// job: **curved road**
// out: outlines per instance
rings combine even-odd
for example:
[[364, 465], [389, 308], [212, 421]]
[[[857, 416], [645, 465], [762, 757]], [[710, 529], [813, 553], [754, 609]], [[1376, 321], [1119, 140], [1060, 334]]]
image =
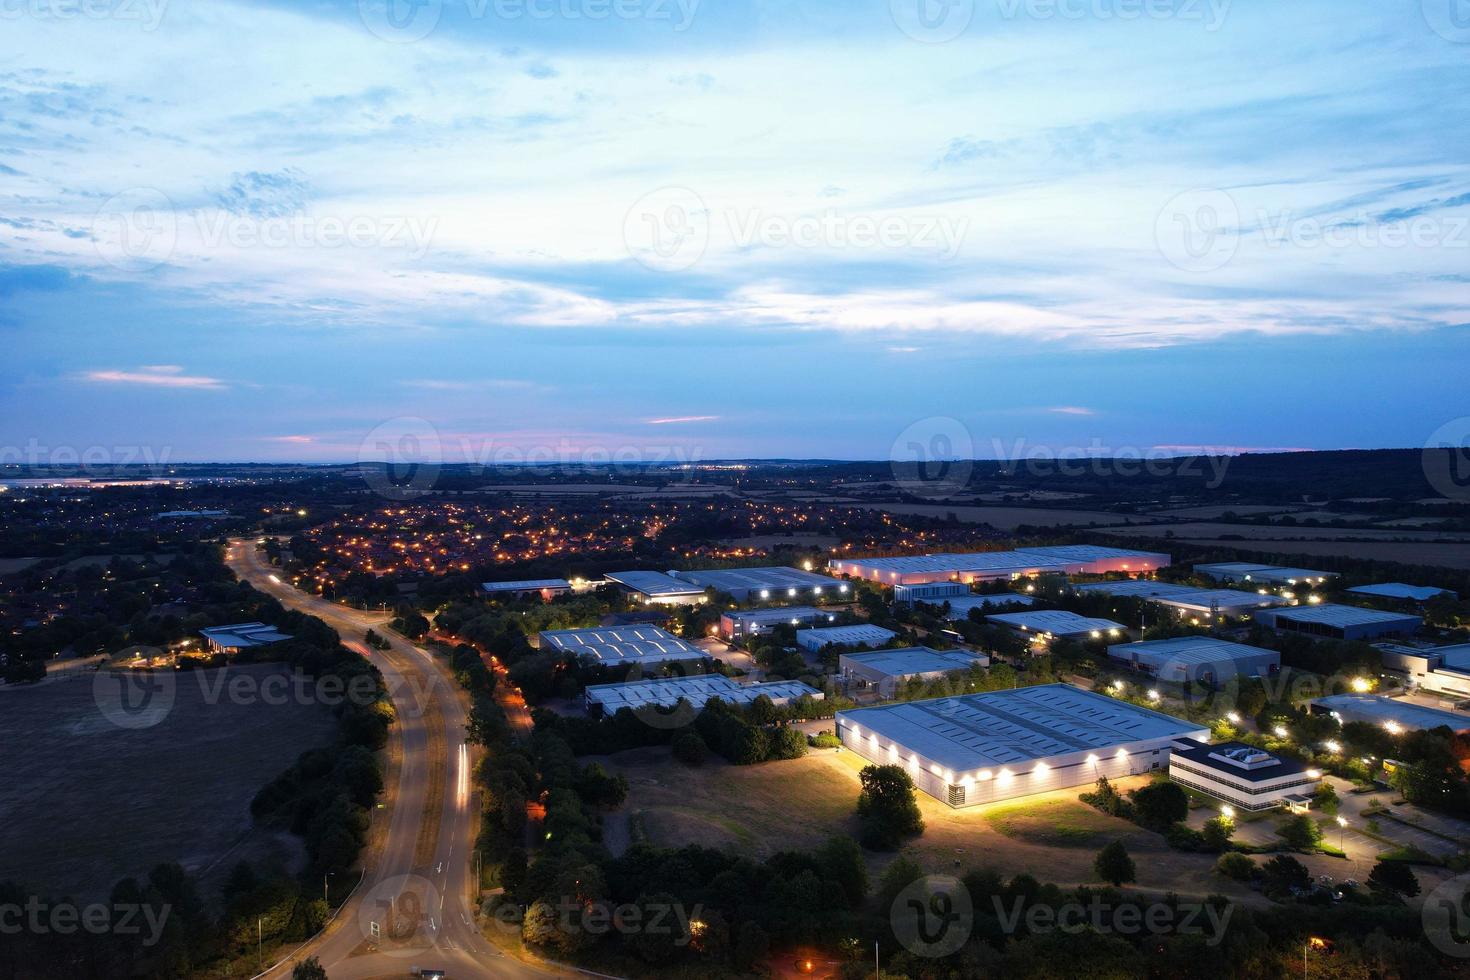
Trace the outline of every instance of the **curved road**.
[[[481, 936], [472, 912], [473, 843], [476, 830], [470, 781], [477, 748], [465, 743], [466, 710], [463, 692], [428, 652], [383, 629], [388, 614], [361, 611], [303, 593], [277, 575], [263, 559], [252, 538], [231, 540], [225, 561], [238, 578], [292, 608], [317, 617], [338, 631], [346, 645], [366, 654], [381, 671], [398, 716], [390, 734], [399, 762], [396, 784], [386, 786], [386, 809], [376, 811], [375, 820], [387, 815], [389, 827], [376, 853], [365, 853], [366, 877], [326, 930], [293, 957], [317, 956], [333, 980], [409, 976], [413, 967], [443, 969], [448, 977], [537, 978], [554, 976], [499, 953]], [[389, 651], [367, 650], [361, 639], [373, 627], [391, 643]], [[290, 977], [290, 960], [265, 975], [269, 977]], [[372, 935], [374, 921], [380, 927], [376, 943]]]

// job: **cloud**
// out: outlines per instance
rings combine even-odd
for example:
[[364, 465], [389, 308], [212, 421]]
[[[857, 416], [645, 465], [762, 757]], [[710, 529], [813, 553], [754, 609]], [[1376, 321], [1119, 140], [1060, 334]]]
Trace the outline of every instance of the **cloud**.
[[399, 382], [400, 386], [432, 391], [469, 391], [489, 389], [512, 390], [526, 390], [538, 387], [535, 382], [519, 379], [486, 379], [464, 380], [424, 379], [413, 379]]
[[152, 365], [131, 370], [113, 369], [102, 369], [89, 371], [83, 374], [83, 380], [94, 383], [114, 384], [183, 389], [221, 389], [228, 386], [219, 378], [184, 374], [182, 367], [175, 365]]
[[685, 424], [719, 420], [720, 416], [714, 415], [698, 415], [696, 416], [666, 417], [646, 420], [646, 424], [653, 425]]
[[278, 436], [266, 437], [266, 441], [290, 444], [312, 444], [316, 442], [315, 436], [301, 435], [287, 435], [285, 436]]
[[1094, 416], [1098, 414], [1096, 410], [1090, 408], [1077, 406], [1058, 406], [1045, 409], [1050, 413], [1074, 416]]
[[294, 168], [288, 168], [276, 173], [265, 173], [254, 171], [233, 174], [230, 186], [215, 197], [219, 206], [233, 214], [261, 219], [269, 219], [286, 217], [304, 210], [308, 199], [309, 186], [302, 172]]

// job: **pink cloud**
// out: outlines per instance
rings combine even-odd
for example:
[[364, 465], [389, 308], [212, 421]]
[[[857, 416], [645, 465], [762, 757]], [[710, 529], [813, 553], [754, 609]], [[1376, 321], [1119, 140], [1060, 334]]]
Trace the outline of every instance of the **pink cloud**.
[[694, 423], [719, 420], [720, 416], [710, 415], [700, 415], [698, 416], [670, 417], [653, 419], [649, 419], [646, 424], [655, 425]]
[[1059, 406], [1048, 408], [1046, 411], [1057, 414], [1079, 416], [1094, 416], [1098, 414], [1094, 409], [1076, 406]]
[[175, 365], [150, 365], [131, 370], [105, 369], [86, 372], [82, 377], [88, 382], [188, 389], [218, 389], [226, 387], [225, 382], [218, 378], [185, 374], [182, 367]]

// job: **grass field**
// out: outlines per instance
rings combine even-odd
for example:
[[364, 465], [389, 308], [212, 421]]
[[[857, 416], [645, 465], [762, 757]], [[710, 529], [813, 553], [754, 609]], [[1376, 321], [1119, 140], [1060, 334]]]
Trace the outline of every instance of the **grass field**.
[[984, 817], [996, 831], [1011, 839], [1058, 847], [1084, 847], [1099, 848], [1121, 829], [1112, 818], [1077, 801], [1049, 798], [1039, 803], [1026, 802], [996, 805], [984, 808]]
[[1001, 530], [1011, 530], [1021, 525], [1046, 526], [1111, 526], [1147, 521], [1153, 519], [1147, 516], [1118, 514], [1099, 511], [1064, 509], [996, 506], [974, 506], [951, 504], [892, 504], [867, 502], [853, 505], [867, 509], [885, 511], [896, 514], [944, 518], [951, 515], [963, 523], [987, 524]]
[[1269, 559], [1275, 556], [1296, 554], [1318, 556], [1338, 556], [1464, 570], [1470, 570], [1470, 544], [1450, 543], [1406, 542], [1399, 543], [1377, 542], [1286, 541], [1274, 543], [1188, 539], [1187, 543], [1197, 545], [1221, 545]]
[[[227, 697], [210, 699], [197, 679], [180, 677], [172, 709], [155, 727], [129, 730], [114, 726], [99, 710], [93, 696], [94, 673], [82, 672], [74, 679], [0, 691], [0, 735], [6, 748], [6, 778], [0, 787], [0, 877], [20, 881], [42, 893], [91, 900], [104, 898], [120, 877], [143, 874], [160, 862], [176, 860], [204, 877], [206, 897], [214, 897], [218, 883], [238, 859], [299, 862], [300, 848], [294, 837], [256, 832], [248, 807], [256, 792], [306, 749], [331, 742], [336, 727], [327, 707], [233, 702]], [[230, 670], [260, 676], [280, 669], [262, 665]]]

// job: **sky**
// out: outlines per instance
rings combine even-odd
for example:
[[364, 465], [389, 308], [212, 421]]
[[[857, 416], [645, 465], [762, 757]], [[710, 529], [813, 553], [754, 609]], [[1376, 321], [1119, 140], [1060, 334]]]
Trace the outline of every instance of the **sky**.
[[1028, 451], [1107, 453], [1422, 446], [1446, 427], [1470, 429], [1465, 379], [1470, 376], [1470, 19], [1459, 0], [352, 0], [5, 0], [0, 5], [0, 330], [8, 357], [0, 383], [0, 461], [352, 461], [420, 442], [451, 463], [531, 459], [903, 458], [914, 453], [1009, 458]]

